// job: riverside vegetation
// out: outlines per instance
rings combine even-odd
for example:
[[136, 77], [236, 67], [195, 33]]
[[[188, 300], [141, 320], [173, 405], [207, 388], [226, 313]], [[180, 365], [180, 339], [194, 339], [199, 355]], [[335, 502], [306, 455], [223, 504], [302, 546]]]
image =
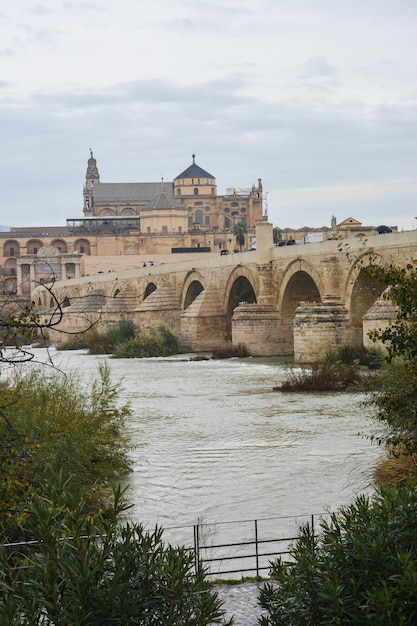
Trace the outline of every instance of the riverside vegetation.
[[383, 296], [397, 306], [397, 318], [389, 327], [372, 332], [372, 338], [383, 343], [386, 349], [385, 365], [377, 375], [380, 384], [369, 396], [368, 402], [375, 408], [376, 423], [380, 425], [379, 432], [370, 437], [385, 447], [386, 453], [374, 471], [375, 491], [373, 496], [358, 496], [353, 503], [330, 515], [329, 520], [322, 520], [318, 534], [309, 524], [300, 528], [300, 537], [292, 547], [290, 561], [280, 558], [271, 564], [271, 581], [266, 583], [260, 592], [259, 601], [268, 614], [258, 621], [263, 626], [317, 626], [325, 625], [362, 626], [379, 624], [383, 626], [414, 626], [417, 622], [417, 557], [415, 540], [417, 528], [417, 273], [413, 267], [401, 269], [395, 267], [381, 268], [372, 264], [363, 270], [373, 279], [380, 281], [388, 287]]
[[127, 520], [128, 505], [118, 484], [129, 471], [128, 451], [129, 443], [125, 435], [125, 420], [129, 417], [130, 407], [120, 402], [120, 386], [112, 382], [108, 365], [101, 366], [96, 380], [88, 384], [76, 373], [66, 375], [54, 369], [25, 364], [32, 357], [29, 351], [20, 349], [16, 339], [12, 352], [4, 347], [19, 336], [26, 343], [41, 329], [48, 330], [29, 307], [17, 316], [8, 310], [0, 321], [0, 325], [5, 331], [0, 336], [0, 527], [2, 542], [0, 548], [0, 623], [5, 626], [64, 626], [71, 625], [124, 626], [135, 623], [145, 626], [202, 626], [214, 623], [224, 623], [220, 599], [209, 583], [204, 568], [195, 568], [194, 556], [188, 549], [166, 545], [161, 528], [147, 531], [139, 524], [130, 524]]
[[376, 348], [368, 350], [362, 346], [343, 345], [336, 349], [329, 350], [323, 360], [298, 369], [291, 369], [287, 379], [278, 387], [273, 390], [285, 392], [308, 392], [331, 391], [366, 391], [374, 388], [379, 385], [379, 378], [372, 375], [383, 366], [382, 351]]
[[183, 351], [177, 339], [167, 328], [162, 325], [148, 330], [139, 332], [131, 320], [123, 320], [103, 333], [99, 333], [95, 327], [82, 334], [76, 335], [62, 344], [57, 345], [57, 349], [64, 350], [87, 349], [90, 354], [110, 354], [115, 358], [140, 358], [162, 356], [169, 356], [180, 353]]

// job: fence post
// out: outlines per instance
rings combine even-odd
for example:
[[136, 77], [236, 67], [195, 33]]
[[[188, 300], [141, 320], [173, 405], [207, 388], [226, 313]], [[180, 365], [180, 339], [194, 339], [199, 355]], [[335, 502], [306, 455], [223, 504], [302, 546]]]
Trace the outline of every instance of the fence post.
[[313, 551], [315, 551], [315, 533], [314, 518], [314, 514], [311, 514], [311, 521], [312, 537], [313, 541], [312, 545], [313, 547]]
[[259, 578], [259, 560], [258, 541], [258, 520], [256, 519], [254, 520], [255, 524], [255, 541], [256, 561], [256, 577]]
[[195, 562], [195, 566], [196, 572], [198, 572], [200, 568], [200, 564], [199, 545], [199, 524], [195, 524], [193, 528], [194, 534], [194, 542]]

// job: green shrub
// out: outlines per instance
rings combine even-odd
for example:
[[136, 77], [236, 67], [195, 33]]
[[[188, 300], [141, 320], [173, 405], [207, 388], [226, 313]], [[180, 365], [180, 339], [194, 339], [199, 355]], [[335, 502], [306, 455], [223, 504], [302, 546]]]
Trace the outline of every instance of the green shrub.
[[366, 367], [370, 369], [380, 369], [383, 363], [383, 358], [382, 351], [377, 348], [367, 348], [362, 345], [356, 345], [346, 344], [337, 348], [333, 348], [327, 352], [322, 362], [329, 367], [331, 367], [339, 363], [343, 365], [358, 365]]
[[159, 326], [156, 328], [151, 328], [147, 333], [143, 332], [138, 336], [123, 343], [117, 346], [113, 354], [113, 358], [134, 358], [157, 357], [165, 357], [180, 353], [181, 349], [177, 340], [173, 334], [163, 326]]
[[75, 350], [88, 349], [91, 338], [98, 334], [95, 329], [88, 331], [74, 334], [67, 337], [66, 341], [60, 343], [55, 346], [57, 350], [63, 351], [68, 350]]
[[132, 320], [122, 319], [114, 326], [109, 329], [106, 334], [113, 346], [124, 342], [135, 337], [135, 326]]
[[361, 346], [344, 345], [337, 349], [329, 350], [322, 361], [304, 367], [299, 370], [291, 370], [286, 380], [278, 387], [273, 389], [277, 391], [298, 392], [337, 391], [356, 389], [362, 391], [376, 389], [380, 384], [380, 379], [370, 371], [381, 367], [383, 363], [381, 352], [376, 349], [367, 349]]
[[311, 527], [307, 525], [301, 528], [301, 537], [291, 549], [292, 562], [284, 562], [282, 558], [273, 563], [271, 570], [272, 581], [266, 584], [260, 592], [260, 604], [269, 614], [259, 622], [264, 626], [350, 625], [413, 626], [417, 623], [417, 557], [415, 537], [417, 514], [416, 484], [409, 484], [405, 487], [379, 490], [373, 499], [361, 495], [350, 505], [331, 515], [329, 522], [321, 521], [321, 536], [315, 536]]
[[0, 384], [1, 409], [0, 430], [0, 529], [3, 534], [7, 534], [20, 523], [21, 512], [27, 500], [32, 498], [34, 493], [42, 492], [46, 479], [46, 468], [50, 467], [54, 470], [62, 469], [65, 476], [75, 475], [79, 486], [99, 502], [110, 481], [114, 481], [130, 470], [127, 456], [128, 442], [124, 429], [125, 418], [130, 414], [129, 406], [119, 406], [119, 386], [111, 383], [109, 365], [102, 365], [99, 369], [99, 377], [88, 386], [80, 374], [73, 372], [65, 376], [54, 370], [45, 371], [45, 367], [29, 368], [23, 373], [16, 372], [12, 378], [2, 380]]
[[236, 345], [228, 344], [217, 346], [212, 350], [212, 358], [215, 359], [237, 358], [244, 358], [249, 356], [249, 353], [246, 347], [242, 342]]
[[115, 325], [108, 329], [106, 333], [99, 332], [95, 327], [83, 333], [78, 333], [71, 336], [64, 342], [56, 346], [58, 350], [69, 350], [88, 349], [90, 354], [111, 354], [117, 345], [135, 337], [135, 326], [131, 320], [122, 319]]
[[54, 625], [123, 626], [138, 624], [145, 626], [200, 626], [222, 622], [221, 600], [211, 588], [203, 569], [194, 570], [195, 558], [192, 552], [182, 547], [176, 548], [164, 544], [162, 530], [145, 531], [140, 524], [121, 523], [121, 517], [125, 508], [120, 490], [115, 491], [114, 507], [92, 516], [82, 499], [74, 498], [74, 488], [59, 475], [49, 486], [49, 492], [42, 497], [36, 497], [28, 513], [26, 524], [26, 534], [32, 537], [34, 544], [23, 546], [5, 547], [0, 553], [0, 623], [9, 626], [32, 626], [36, 624]]

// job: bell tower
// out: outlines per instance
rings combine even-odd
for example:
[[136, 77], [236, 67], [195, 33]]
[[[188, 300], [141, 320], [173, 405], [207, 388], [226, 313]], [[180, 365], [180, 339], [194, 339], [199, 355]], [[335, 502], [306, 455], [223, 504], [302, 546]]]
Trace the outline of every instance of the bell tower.
[[90, 217], [95, 215], [94, 207], [94, 185], [100, 182], [100, 179], [96, 160], [93, 156], [92, 150], [90, 148], [90, 157], [88, 160], [86, 175], [86, 180], [83, 191], [83, 198], [84, 204], [83, 211], [85, 217]]

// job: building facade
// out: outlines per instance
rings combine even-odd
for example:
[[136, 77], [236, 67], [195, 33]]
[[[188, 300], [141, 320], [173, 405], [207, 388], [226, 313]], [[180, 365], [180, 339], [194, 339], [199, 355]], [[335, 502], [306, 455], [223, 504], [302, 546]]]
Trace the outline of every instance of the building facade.
[[[255, 243], [255, 226], [268, 220], [263, 207], [262, 179], [248, 188], [235, 187], [227, 188], [224, 195], [218, 195], [216, 178], [197, 164], [193, 154], [191, 164], [171, 181], [121, 183], [101, 182], [96, 159], [90, 150], [83, 190], [83, 213], [82, 217], [68, 219], [64, 226], [24, 227], [13, 227], [8, 231], [0, 231], [0, 294], [29, 294], [38, 280], [46, 281], [50, 265], [53, 265], [56, 279], [76, 277], [80, 273], [93, 273], [142, 265], [146, 254], [148, 259], [158, 255], [178, 259], [174, 252], [208, 252], [214, 254], [235, 252], [237, 247], [232, 228], [237, 224], [243, 224], [247, 227], [244, 249], [250, 249]], [[354, 218], [349, 218], [338, 224], [333, 216], [330, 228], [296, 230], [288, 228], [280, 230], [279, 237], [285, 240], [300, 241], [306, 234], [321, 232], [323, 240], [354, 236], [363, 237], [378, 234], [378, 228], [363, 225]], [[38, 252], [53, 249], [63, 256], [62, 260], [57, 259], [54, 251], [53, 261], [40, 260]], [[78, 262], [78, 255], [84, 256], [85, 262]], [[46, 270], [41, 273], [42, 262]], [[88, 263], [94, 258], [98, 263]]]
[[254, 228], [263, 218], [262, 180], [258, 178], [258, 184], [248, 188], [228, 188], [226, 195], [218, 195], [216, 178], [197, 164], [193, 154], [192, 164], [176, 177], [173, 182], [117, 183], [101, 183], [96, 160], [91, 151], [87, 166], [86, 179], [83, 192], [84, 202], [84, 214], [86, 218], [105, 217], [125, 217], [138, 216], [140, 220], [139, 229], [142, 234], [182, 234], [194, 228], [206, 232], [214, 230], [227, 231], [237, 223], [245, 224], [249, 228]]

